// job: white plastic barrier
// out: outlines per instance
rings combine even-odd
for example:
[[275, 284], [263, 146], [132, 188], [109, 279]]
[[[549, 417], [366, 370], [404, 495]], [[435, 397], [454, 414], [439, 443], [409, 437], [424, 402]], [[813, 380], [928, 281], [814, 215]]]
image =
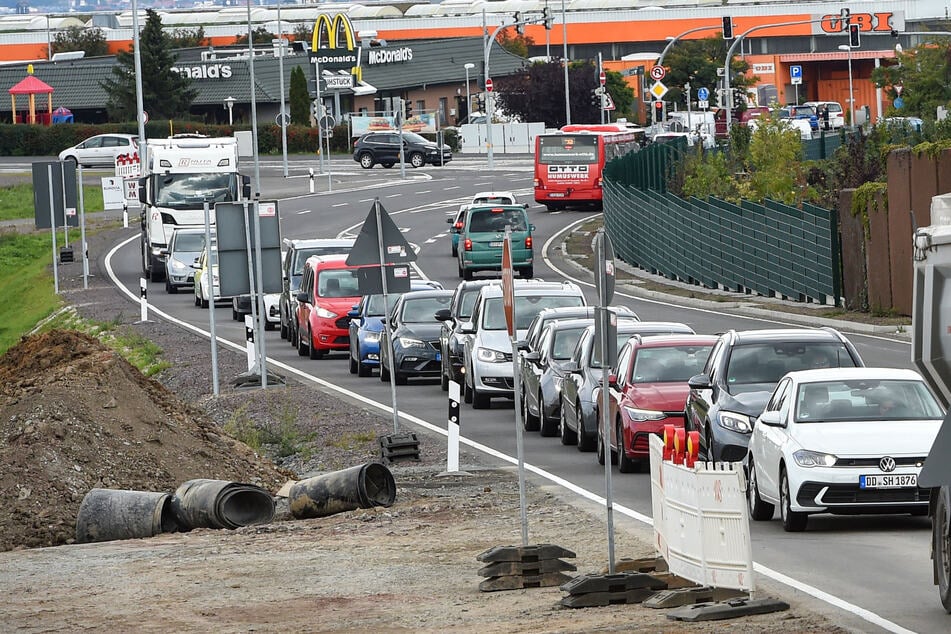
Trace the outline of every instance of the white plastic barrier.
[[[493, 154], [534, 154], [535, 137], [545, 132], [544, 122], [532, 122], [530, 123], [494, 123], [492, 127], [493, 149]], [[461, 144], [461, 154], [486, 154], [488, 126], [484, 124], [463, 124], [459, 129]]]
[[664, 443], [657, 435], [650, 438], [650, 456], [653, 516], [656, 549], [666, 561], [672, 573], [700, 584], [715, 587], [754, 591], [754, 581], [748, 510], [745, 493], [745, 480], [740, 463], [697, 464], [692, 469], [663, 459]]

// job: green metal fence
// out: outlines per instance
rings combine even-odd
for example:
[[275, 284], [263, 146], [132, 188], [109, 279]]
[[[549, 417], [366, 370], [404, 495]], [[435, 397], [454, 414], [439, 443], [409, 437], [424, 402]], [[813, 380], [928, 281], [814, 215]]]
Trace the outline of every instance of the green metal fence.
[[820, 131], [819, 135], [809, 140], [802, 141], [803, 151], [803, 159], [807, 161], [823, 160], [831, 157], [835, 150], [843, 144], [845, 132], [834, 132]]
[[[837, 218], [833, 212], [808, 204], [801, 209], [771, 201], [761, 204], [745, 202], [740, 206], [718, 199], [683, 199], [669, 193], [622, 184], [616, 178], [604, 178], [604, 211], [605, 225], [619, 257], [630, 264], [670, 278], [711, 287], [822, 302], [837, 301], [841, 294]], [[659, 170], [638, 166], [635, 176], [658, 175]]]

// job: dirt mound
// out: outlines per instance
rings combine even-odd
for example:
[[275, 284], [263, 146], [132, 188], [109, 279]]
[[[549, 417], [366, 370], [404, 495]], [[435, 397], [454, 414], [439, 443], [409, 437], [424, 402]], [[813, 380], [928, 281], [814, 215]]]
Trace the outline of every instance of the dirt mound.
[[290, 476], [240, 443], [224, 435], [204, 414], [183, 402], [157, 382], [144, 376], [124, 359], [93, 337], [70, 331], [57, 330], [23, 339], [0, 359], [0, 550], [57, 545], [72, 542], [79, 505], [88, 490], [96, 487], [150, 491], [173, 491], [180, 483], [193, 478], [225, 479], [257, 484], [274, 493]]

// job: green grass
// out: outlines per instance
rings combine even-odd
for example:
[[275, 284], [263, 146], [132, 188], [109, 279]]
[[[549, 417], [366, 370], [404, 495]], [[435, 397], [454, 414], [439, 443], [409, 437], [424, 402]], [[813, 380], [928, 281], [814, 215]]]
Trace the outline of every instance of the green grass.
[[[19, 184], [0, 187], [0, 220], [8, 220], [34, 217], [33, 190], [32, 184]], [[103, 211], [103, 201], [101, 187], [90, 186], [86, 185], [83, 189], [85, 212]]]
[[38, 322], [47, 317], [60, 307], [62, 302], [54, 292], [54, 283], [48, 267], [52, 262], [52, 248], [49, 232], [33, 234], [20, 234], [12, 233], [0, 234], [0, 296], [7, 299], [0, 303], [0, 353], [4, 352], [17, 342], [23, 334], [30, 331]]

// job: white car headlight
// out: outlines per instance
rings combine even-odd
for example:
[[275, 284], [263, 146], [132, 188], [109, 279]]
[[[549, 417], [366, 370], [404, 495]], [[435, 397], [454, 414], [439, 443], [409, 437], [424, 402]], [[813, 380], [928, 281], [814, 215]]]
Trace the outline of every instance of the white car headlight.
[[481, 347], [477, 349], [477, 359], [484, 362], [495, 363], [501, 363], [507, 361], [505, 353], [493, 349]]
[[793, 453], [794, 460], [799, 466], [808, 468], [815, 467], [829, 467], [834, 466], [837, 460], [835, 455], [806, 450], [799, 450]]
[[379, 342], [380, 338], [380, 332], [367, 332], [365, 335], [364, 340], [369, 343], [374, 343]]
[[171, 259], [170, 266], [171, 270], [178, 275], [187, 271], [189, 267], [180, 261], [175, 259]]
[[720, 412], [718, 419], [720, 426], [729, 430], [741, 433], [750, 433], [752, 429], [749, 416], [743, 414], [731, 412]]
[[650, 421], [661, 420], [667, 417], [663, 411], [646, 410], [625, 406], [624, 408], [632, 420], [637, 421]]
[[335, 319], [337, 316], [337, 314], [325, 308], [321, 307], [317, 307], [315, 311], [318, 317], [322, 318], [331, 319]]
[[418, 339], [403, 336], [398, 338], [398, 341], [401, 347], [405, 348], [418, 347], [425, 347], [426, 345], [424, 342]]

